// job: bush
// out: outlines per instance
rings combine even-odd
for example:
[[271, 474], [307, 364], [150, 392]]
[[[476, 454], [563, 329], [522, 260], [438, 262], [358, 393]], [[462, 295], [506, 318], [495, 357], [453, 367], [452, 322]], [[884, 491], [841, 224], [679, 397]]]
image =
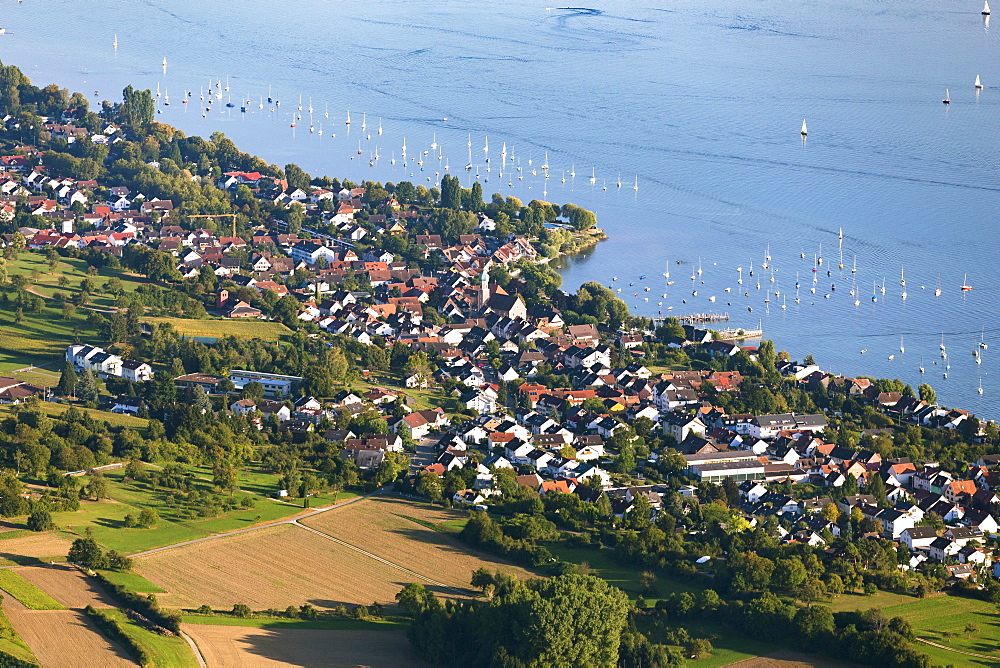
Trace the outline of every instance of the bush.
[[214, 613], [213, 609], [208, 604], [204, 604], [197, 608], [196, 612], [200, 614], [210, 615]]
[[179, 634], [181, 618], [179, 614], [171, 611], [161, 611], [155, 597], [151, 594], [147, 596], [140, 595], [110, 581], [102, 573], [97, 573], [95, 578], [110, 596], [130, 609], [146, 618], [156, 625], [161, 626], [175, 634]]
[[252, 616], [253, 612], [249, 606], [245, 604], [239, 603], [234, 605], [232, 611], [232, 615], [238, 617], [243, 618], [247, 618]]
[[27, 528], [33, 531], [40, 532], [54, 529], [55, 527], [51, 514], [48, 510], [39, 509], [32, 512], [27, 521]]

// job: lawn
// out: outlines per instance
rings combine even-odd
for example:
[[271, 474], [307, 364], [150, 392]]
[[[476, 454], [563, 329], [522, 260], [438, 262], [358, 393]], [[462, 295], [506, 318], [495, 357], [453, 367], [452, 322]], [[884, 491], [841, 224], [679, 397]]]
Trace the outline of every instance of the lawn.
[[34, 610], [62, 610], [67, 609], [43, 591], [14, 571], [9, 569], [0, 570], [0, 587], [28, 608]]
[[179, 334], [191, 337], [201, 337], [214, 339], [225, 336], [232, 336], [244, 338], [255, 338], [268, 341], [279, 341], [287, 337], [292, 332], [281, 323], [250, 319], [191, 319], [167, 317], [145, 317], [142, 321], [151, 324], [170, 323]]
[[135, 572], [124, 572], [106, 570], [108, 571], [99, 571], [107, 580], [114, 584], [121, 586], [130, 591], [140, 593], [163, 593], [166, 591]]
[[258, 617], [242, 618], [224, 615], [183, 614], [182, 623], [206, 625], [240, 626], [269, 629], [315, 629], [338, 630], [395, 630], [408, 628], [409, 622], [390, 620], [321, 619], [310, 620], [300, 619], [280, 619], [265, 617]]
[[[640, 594], [639, 575], [643, 569], [633, 566], [623, 565], [614, 560], [612, 549], [595, 547], [575, 548], [559, 543], [546, 543], [545, 547], [551, 551], [557, 558], [576, 564], [587, 563], [596, 575], [624, 591], [634, 599]], [[707, 582], [700, 576], [692, 576], [687, 582], [659, 575], [654, 588], [656, 593], [645, 597], [650, 606], [660, 597], [671, 593], [694, 592], [704, 589]]]
[[692, 637], [708, 638], [714, 647], [711, 655], [696, 661], [688, 661], [687, 665], [699, 668], [716, 668], [754, 657], [763, 656], [781, 649], [782, 645], [746, 636], [730, 627], [707, 622], [693, 621], [685, 621], [684, 626]]
[[150, 631], [134, 623], [120, 610], [98, 610], [99, 614], [118, 621], [126, 634], [135, 642], [146, 650], [153, 660], [152, 664], [158, 668], [186, 668], [198, 666], [197, 659], [187, 642], [179, 637], [163, 636]]
[[68, 319], [64, 318], [61, 309], [48, 307], [54, 302], [48, 302], [40, 313], [24, 313], [22, 322], [16, 324], [13, 311], [0, 309], [0, 373], [9, 373], [15, 369], [55, 362], [53, 368], [57, 369], [67, 346], [77, 341], [101, 345], [97, 333], [87, 320], [88, 310], [80, 309]]
[[887, 607], [920, 600], [914, 596], [884, 591], [880, 591], [871, 596], [859, 594], [847, 593], [837, 596], [828, 603], [823, 603], [830, 607], [833, 612], [848, 612], [858, 610], [867, 610], [871, 608], [885, 609]]
[[[133, 274], [105, 267], [95, 276], [88, 276], [86, 260], [76, 258], [60, 258], [54, 271], [50, 272], [50, 266], [43, 252], [28, 251], [20, 253], [18, 259], [8, 263], [8, 275], [22, 274], [29, 278], [31, 292], [50, 298], [58, 292], [71, 297], [80, 292], [80, 284], [83, 279], [90, 278], [96, 285], [96, 289], [91, 296], [91, 305], [105, 309], [116, 308], [116, 297], [103, 292], [103, 286], [111, 278], [121, 279], [123, 289], [127, 292], [134, 292], [138, 286], [144, 284], [146, 280]], [[70, 282], [64, 288], [59, 285], [59, 277], [64, 277]]]
[[[883, 612], [889, 617], [900, 616], [910, 622], [917, 636], [955, 649], [996, 657], [993, 665], [1000, 664], [1000, 618], [996, 606], [984, 601], [955, 596], [936, 596], [930, 598], [884, 607]], [[933, 648], [918, 642], [914, 647], [921, 652], [950, 655], [947, 663], [974, 665], [979, 665], [974, 658]], [[965, 633], [966, 624], [973, 624], [979, 629], [973, 633]]]
[[0, 652], [13, 656], [23, 661], [39, 665], [39, 661], [11, 624], [5, 613], [0, 608]]
[[[125, 427], [143, 431], [148, 425], [148, 420], [130, 415], [114, 413], [94, 409], [80, 408], [81, 411], [86, 413], [95, 420], [107, 422], [111, 427]], [[70, 408], [70, 404], [44, 401], [38, 404], [42, 411], [50, 417], [55, 417], [60, 415]], [[0, 417], [5, 417], [11, 410], [10, 406], [0, 406]]]

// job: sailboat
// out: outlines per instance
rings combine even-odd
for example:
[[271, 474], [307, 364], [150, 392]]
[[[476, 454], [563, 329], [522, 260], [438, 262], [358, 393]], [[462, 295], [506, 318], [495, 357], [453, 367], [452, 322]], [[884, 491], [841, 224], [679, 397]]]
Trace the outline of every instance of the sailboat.
[[590, 183], [592, 184], [596, 184], [595, 168], [592, 167], [592, 175], [590, 178]]
[[575, 170], [575, 162], [571, 167], [570, 174], [571, 178], [574, 178], [574, 180], [576, 175]]
[[940, 285], [940, 275], [937, 280], [937, 284], [933, 294], [934, 294], [935, 297], [941, 296], [942, 292]]
[[547, 150], [545, 153], [545, 158], [541, 168], [543, 171], [547, 171], [549, 168], [548, 160], [547, 155]]
[[839, 234], [838, 238], [839, 246], [839, 269], [844, 270], [843, 253], [843, 235], [842, 228], [839, 228]]
[[871, 300], [874, 304], [878, 301], [877, 286], [877, 281], [873, 281], [873, 294]]
[[965, 292], [970, 291], [974, 288], [968, 283], [967, 278], [967, 274], [964, 275], [963, 283], [960, 287], [960, 290]]
[[984, 6], [982, 11], [981, 14], [985, 16], [989, 16], [991, 12], [988, 4], [988, 0], [984, 0]]
[[979, 380], [978, 394], [982, 395], [983, 393], [982, 380], [981, 376]]
[[638, 183], [637, 174], [635, 178], [635, 183], [633, 187], [633, 189], [636, 193], [638, 190]]
[[802, 137], [806, 137], [808, 133], [806, 121], [807, 120], [803, 119], [801, 127], [800, 133]]
[[167, 61], [166, 57], [164, 57], [162, 62], [162, 66], [165, 70], [166, 69], [168, 64]]
[[983, 89], [983, 86], [981, 82], [980, 76], [978, 73], [976, 76], [975, 83], [974, 85], [977, 90], [979, 90]]
[[377, 134], [380, 136], [383, 134], [383, 130], [382, 126], [381, 117], [379, 117], [379, 122]]
[[347, 112], [347, 116], [345, 124], [349, 126], [350, 124], [351, 126], [351, 119], [349, 109]]
[[465, 167], [466, 171], [470, 171], [472, 168], [472, 150], [471, 135], [470, 133], [468, 143], [468, 162]]
[[950, 93], [948, 88], [946, 88], [946, 93], [944, 98], [942, 102], [947, 105], [950, 104]]
[[116, 49], [118, 48], [118, 44], [117, 35], [116, 33], [114, 36], [113, 48]]
[[363, 133], [366, 129], [366, 112], [363, 112], [363, 119], [361, 127]]
[[988, 345], [985, 341], [985, 328], [983, 328], [981, 338], [981, 342], [980, 340], [979, 347], [983, 350], [984, 350], [988, 349]]
[[620, 174], [619, 172], [617, 183], [617, 188], [620, 189], [622, 185]]
[[903, 334], [902, 336], [901, 334], [900, 345], [899, 349], [901, 354], [905, 354], [905, 349], [903, 341]]

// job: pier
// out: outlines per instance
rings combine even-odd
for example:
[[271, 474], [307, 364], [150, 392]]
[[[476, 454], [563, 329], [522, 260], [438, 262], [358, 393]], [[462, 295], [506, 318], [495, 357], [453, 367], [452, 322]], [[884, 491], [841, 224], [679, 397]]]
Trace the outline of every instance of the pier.
[[728, 312], [724, 313], [701, 313], [678, 316], [676, 316], [680, 323], [691, 325], [718, 322], [728, 322], [730, 319]]

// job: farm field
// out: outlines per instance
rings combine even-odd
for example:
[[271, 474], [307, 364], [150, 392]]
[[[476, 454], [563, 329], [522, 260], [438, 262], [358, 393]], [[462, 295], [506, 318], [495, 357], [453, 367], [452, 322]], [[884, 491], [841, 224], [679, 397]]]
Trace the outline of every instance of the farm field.
[[9, 598], [4, 600], [4, 609], [13, 627], [39, 660], [41, 666], [58, 666], [62, 668], [80, 668], [133, 666], [137, 665], [121, 647], [104, 637], [94, 625], [80, 610], [30, 611], [17, 601]]
[[281, 323], [260, 320], [246, 319], [195, 319], [164, 317], [146, 317], [141, 320], [151, 325], [165, 323], [170, 323], [179, 334], [192, 337], [218, 338], [224, 336], [232, 336], [244, 338], [257, 338], [269, 341], [277, 341], [289, 335], [291, 331]]
[[0, 572], [0, 587], [7, 593], [12, 596], [28, 608], [34, 610], [59, 610], [66, 608], [35, 585], [21, 576], [17, 571], [10, 569], [5, 569]]
[[483, 552], [474, 551], [449, 534], [443, 524], [465, 519], [465, 513], [431, 505], [392, 498], [372, 498], [329, 513], [325, 513], [302, 520], [303, 524], [333, 536], [449, 586], [464, 590], [469, 590], [472, 571], [482, 566], [503, 571], [523, 578], [534, 577], [531, 572]]
[[51, 561], [64, 561], [68, 552], [71, 542], [68, 536], [62, 532], [26, 533], [3, 532], [0, 537], [7, 533], [11, 534], [10, 538], [0, 538], [0, 565], [25, 565]]
[[233, 626], [218, 626], [185, 624], [181, 627], [196, 641], [209, 667], [222, 666], [240, 666], [265, 668], [292, 665], [356, 666], [361, 665], [377, 667], [426, 665], [414, 656], [404, 631], [342, 631], [283, 629], [262, 629]]
[[52, 597], [59, 603], [71, 609], [82, 609], [89, 605], [99, 608], [115, 607], [114, 601], [108, 597], [97, 583], [91, 580], [71, 566], [45, 566], [17, 569], [17, 573]]
[[167, 606], [193, 608], [206, 603], [216, 609], [231, 609], [235, 603], [244, 603], [257, 610], [309, 603], [318, 608], [332, 608], [340, 604], [350, 605], [394, 602], [395, 593], [415, 578], [385, 564], [363, 557], [354, 551], [293, 525], [275, 527], [164, 551], [136, 558], [135, 571], [171, 593], [159, 596], [160, 602]]

